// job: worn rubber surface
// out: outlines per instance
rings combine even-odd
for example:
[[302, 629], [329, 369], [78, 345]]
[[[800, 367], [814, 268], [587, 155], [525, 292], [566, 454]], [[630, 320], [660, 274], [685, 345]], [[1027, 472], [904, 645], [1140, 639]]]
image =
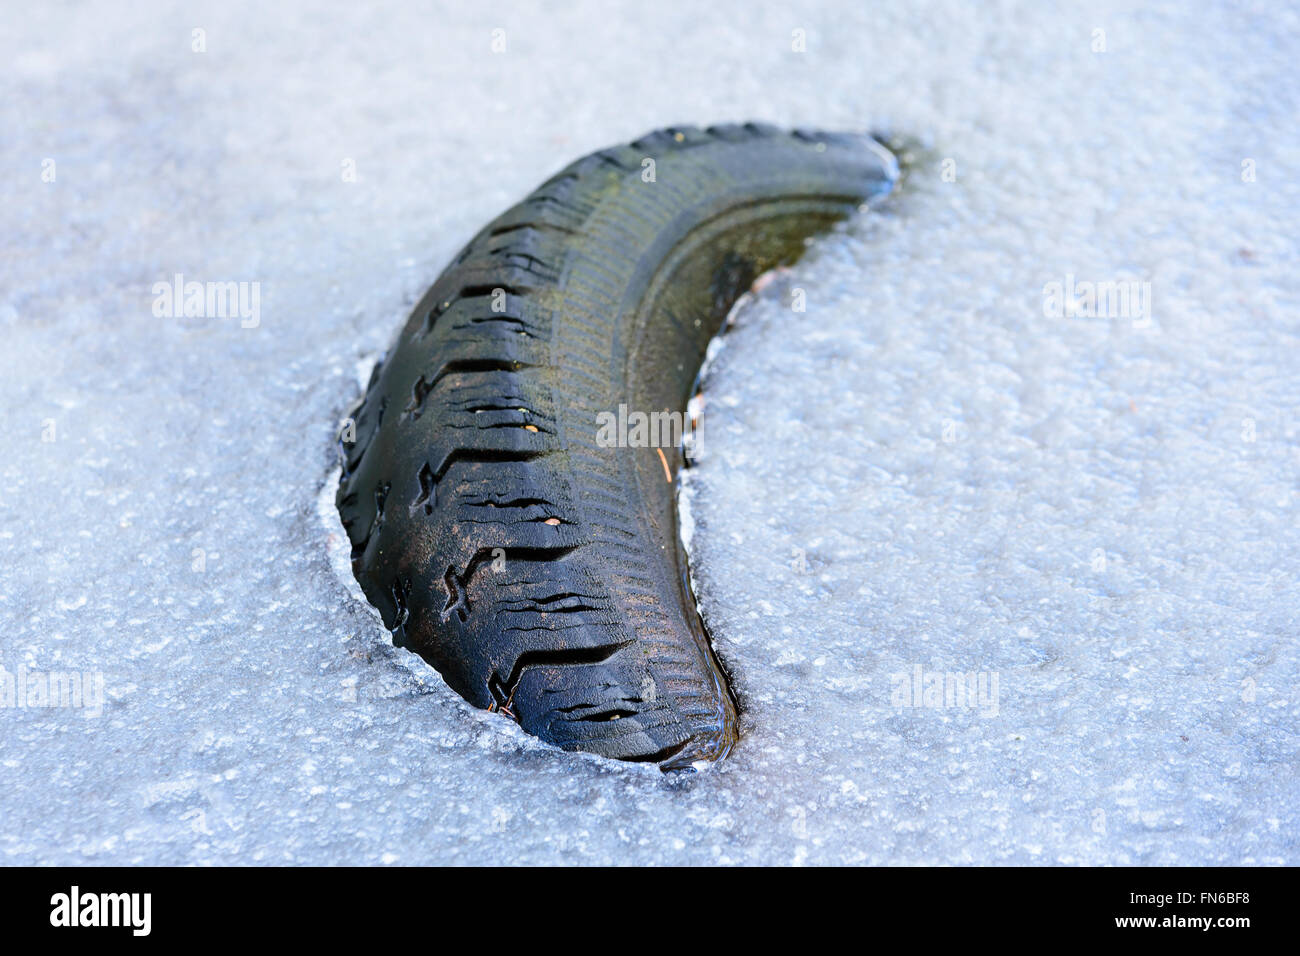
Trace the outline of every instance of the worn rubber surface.
[[891, 188], [898, 170], [890, 154], [868, 136], [784, 131], [753, 125], [667, 129], [578, 160], [485, 227], [446, 269], [416, 308], [386, 359], [376, 368], [355, 418], [355, 441], [346, 442], [337, 505], [353, 546], [353, 571], [400, 645], [421, 654], [467, 701], [512, 716], [530, 733], [563, 748], [679, 768], [723, 756], [737, 739], [735, 701], [696, 612], [678, 540], [673, 481], [681, 462], [680, 448], [604, 447], [596, 440], [599, 412], [683, 410], [707, 346], [735, 300], [763, 271], [798, 258], [807, 239]]

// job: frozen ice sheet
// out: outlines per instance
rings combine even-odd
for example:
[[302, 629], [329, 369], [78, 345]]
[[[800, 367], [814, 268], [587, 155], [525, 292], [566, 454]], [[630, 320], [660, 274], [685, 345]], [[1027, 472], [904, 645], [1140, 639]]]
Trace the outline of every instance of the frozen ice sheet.
[[[0, 861], [71, 863], [770, 862], [1297, 863], [1300, 366], [1297, 254], [1300, 17], [1284, 5], [803, 4], [753, 7], [674, 2], [629, 6], [617, 20], [600, 4], [421, 9], [402, 4], [46, 4], [6, 14], [0, 149], [0, 394], [12, 432], [0, 473], [0, 660], [9, 673], [102, 675], [103, 707], [0, 710]], [[855, 223], [743, 308], [708, 378], [703, 461], [689, 478], [702, 605], [746, 706], [745, 738], [725, 765], [689, 779], [554, 751], [463, 702], [387, 636], [335, 567], [343, 539], [327, 507], [335, 423], [358, 394], [357, 369], [386, 346], [419, 294], [478, 226], [573, 157], [667, 123], [745, 120], [890, 130], [920, 138], [919, 165], [894, 204]], [[192, 280], [259, 283], [258, 322], [156, 317], [152, 286], [179, 273]], [[1147, 315], [1051, 317], [1043, 287], [1067, 279], [1151, 284]], [[925, 706], [928, 677], [973, 674], [977, 706]]]

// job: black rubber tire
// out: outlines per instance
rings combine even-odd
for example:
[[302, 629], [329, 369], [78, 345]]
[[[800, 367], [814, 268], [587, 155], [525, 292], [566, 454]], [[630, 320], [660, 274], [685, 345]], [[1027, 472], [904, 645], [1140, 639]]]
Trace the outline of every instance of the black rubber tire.
[[761, 272], [798, 258], [808, 238], [890, 189], [899, 174], [892, 156], [869, 136], [777, 130], [752, 125], [665, 129], [575, 162], [480, 231], [421, 300], [386, 360], [376, 369], [355, 417], [355, 442], [346, 442], [337, 504], [353, 546], [353, 572], [394, 633], [394, 642], [423, 656], [467, 701], [512, 715], [526, 731], [561, 747], [680, 768], [724, 756], [737, 737], [735, 702], [696, 611], [677, 534], [673, 477], [681, 464], [680, 448], [604, 447], [597, 440], [597, 414], [626, 407], [646, 412], [683, 409], [708, 345], [734, 302]]

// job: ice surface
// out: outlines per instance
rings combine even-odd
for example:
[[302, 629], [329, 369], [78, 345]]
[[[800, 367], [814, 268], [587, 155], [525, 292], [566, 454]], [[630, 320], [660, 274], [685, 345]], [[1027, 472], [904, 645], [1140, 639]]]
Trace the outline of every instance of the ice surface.
[[[1287, 6], [907, 3], [655, 4], [497, 7], [352, 4], [38, 4], [8, 11], [1, 36], [0, 395], [11, 429], [0, 481], [0, 666], [103, 675], [103, 707], [0, 710], [0, 861], [8, 863], [812, 862], [1298, 863], [1300, 360], [1296, 224], [1300, 206], [1300, 15]], [[328, 508], [335, 424], [358, 394], [357, 369], [387, 345], [418, 295], [480, 225], [572, 158], [666, 124], [752, 119], [811, 126], [885, 129], [919, 138], [915, 170], [894, 204], [855, 223], [741, 311], [707, 381], [702, 462], [690, 477], [701, 604], [745, 704], [745, 738], [725, 765], [688, 778], [556, 752], [464, 703], [387, 635], [331, 563], [344, 539]], [[152, 285], [179, 272], [188, 279], [260, 283], [260, 322], [154, 316]], [[1043, 288], [1065, 279], [1151, 282], [1151, 319], [1045, 316]], [[897, 707], [898, 679], [918, 668], [984, 679], [984, 707]]]

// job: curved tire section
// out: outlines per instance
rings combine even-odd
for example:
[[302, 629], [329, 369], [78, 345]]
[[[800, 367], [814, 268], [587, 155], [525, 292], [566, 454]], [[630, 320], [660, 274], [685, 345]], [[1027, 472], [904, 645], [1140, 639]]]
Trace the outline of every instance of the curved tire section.
[[351, 540], [354, 574], [393, 632], [395, 643], [421, 654], [467, 701], [516, 718], [526, 731], [563, 748], [678, 768], [723, 756], [737, 739], [735, 702], [695, 610], [678, 542], [673, 481], [682, 460], [677, 447], [607, 447], [598, 438], [598, 415], [625, 407], [646, 412], [683, 410], [706, 349], [735, 300], [761, 272], [798, 258], [809, 238], [891, 188], [898, 169], [889, 153], [867, 136], [778, 130], [752, 125], [666, 129], [576, 161], [488, 225], [467, 245], [419, 303], [386, 360], [375, 371], [355, 418], [355, 441], [342, 445], [345, 465], [336, 503]]

